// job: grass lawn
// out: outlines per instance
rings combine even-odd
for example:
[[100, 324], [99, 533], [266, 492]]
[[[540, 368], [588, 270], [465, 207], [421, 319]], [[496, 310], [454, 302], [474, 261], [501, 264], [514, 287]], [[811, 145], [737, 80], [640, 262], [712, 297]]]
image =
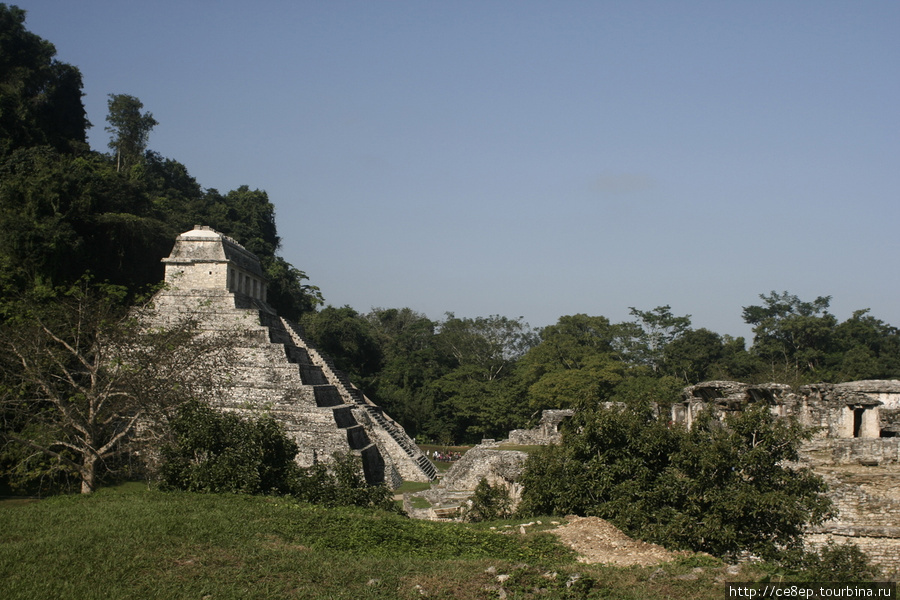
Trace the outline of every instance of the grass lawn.
[[409, 482], [405, 482], [400, 486], [394, 490], [394, 494], [412, 493], [428, 489], [432, 486], [432, 482], [417, 482], [411, 481]]
[[471, 525], [417, 521], [390, 513], [357, 509], [325, 509], [284, 498], [156, 492], [137, 484], [102, 490], [88, 497], [69, 496], [28, 503], [0, 504], [0, 598], [69, 599], [114, 598], [250, 598], [401, 599], [442, 598], [460, 600], [501, 597], [500, 585], [506, 598], [616, 598], [627, 599], [682, 598], [722, 598], [723, 588], [713, 583], [713, 571], [691, 581], [677, 578], [691, 572], [691, 564], [671, 564], [660, 568], [615, 568], [579, 564], [550, 534], [502, 535], [488, 529], [489, 524]]

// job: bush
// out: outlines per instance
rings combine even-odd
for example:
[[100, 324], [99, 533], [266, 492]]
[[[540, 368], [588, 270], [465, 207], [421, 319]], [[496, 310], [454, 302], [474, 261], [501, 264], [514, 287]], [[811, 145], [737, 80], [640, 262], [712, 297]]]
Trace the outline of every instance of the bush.
[[826, 545], [822, 547], [816, 552], [804, 552], [799, 562], [799, 577], [806, 581], [814, 581], [843, 583], [872, 581], [881, 574], [880, 569], [871, 563], [869, 558], [857, 545], [850, 543], [837, 544], [830, 540]]
[[358, 506], [395, 510], [391, 491], [382, 485], [370, 486], [364, 480], [360, 457], [350, 454], [336, 454], [330, 463], [301, 468], [294, 460], [299, 448], [284, 432], [282, 427], [270, 417], [246, 419], [235, 414], [223, 413], [197, 401], [181, 407], [172, 423], [172, 441], [162, 448], [160, 473], [162, 489], [215, 493], [219, 492], [291, 495], [302, 501], [329, 506]]
[[507, 489], [503, 485], [491, 486], [485, 478], [481, 478], [470, 500], [471, 505], [465, 512], [465, 520], [475, 522], [502, 519], [512, 517], [511, 502]]
[[318, 464], [305, 469], [300, 469], [300, 474], [295, 483], [293, 494], [298, 500], [330, 507], [341, 506], [358, 506], [393, 511], [400, 510], [393, 501], [393, 493], [385, 485], [368, 485], [363, 478], [361, 459], [357, 455], [337, 453], [328, 465]]
[[296, 444], [286, 436], [281, 427], [269, 416], [249, 421], [235, 414], [219, 412], [199, 402], [191, 402], [180, 408], [171, 423], [173, 440], [161, 449], [162, 463], [160, 470], [162, 488], [199, 492], [225, 492], [255, 494], [288, 494], [293, 491], [301, 470], [294, 460], [298, 452]]
[[799, 547], [806, 524], [823, 522], [832, 512], [822, 479], [808, 470], [784, 466], [797, 458], [797, 448], [809, 433], [794, 422], [774, 417], [763, 404], [720, 422], [707, 413], [697, 418], [690, 430], [669, 426], [647, 407], [632, 409], [581, 408], [573, 418], [562, 446], [548, 448], [529, 457], [522, 479], [524, 490], [520, 511], [525, 515], [550, 514], [574, 514], [606, 518], [628, 534], [673, 548], [705, 552], [722, 557], [748, 551], [764, 558], [775, 558], [786, 549]]

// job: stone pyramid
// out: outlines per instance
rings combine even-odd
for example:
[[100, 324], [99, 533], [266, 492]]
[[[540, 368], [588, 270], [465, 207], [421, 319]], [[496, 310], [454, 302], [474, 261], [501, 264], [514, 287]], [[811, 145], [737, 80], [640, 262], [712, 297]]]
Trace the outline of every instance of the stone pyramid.
[[431, 481], [437, 476], [435, 468], [400, 426], [349, 382], [348, 378], [309, 343], [298, 325], [278, 316], [266, 300], [266, 281], [258, 258], [232, 239], [210, 228], [199, 225], [179, 236], [169, 257], [164, 258], [166, 287], [154, 297], [154, 322], [161, 324], [175, 321], [188, 314], [197, 319], [204, 333], [224, 333], [234, 340], [232, 347], [236, 359], [230, 370], [231, 375], [215, 403], [219, 409], [250, 414], [265, 412], [276, 419], [301, 449], [296, 460], [303, 466], [329, 461], [335, 452], [350, 452], [361, 456], [366, 481], [395, 487], [404, 481]]

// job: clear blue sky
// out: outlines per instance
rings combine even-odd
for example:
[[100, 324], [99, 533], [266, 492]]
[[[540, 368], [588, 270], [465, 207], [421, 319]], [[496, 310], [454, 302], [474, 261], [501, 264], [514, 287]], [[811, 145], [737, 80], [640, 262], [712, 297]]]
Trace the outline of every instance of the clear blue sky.
[[740, 313], [762, 293], [787, 290], [807, 300], [831, 294], [833, 312], [842, 320], [861, 307], [900, 327], [900, 3], [895, 0], [601, 1], [243, 1], [21, 0], [29, 29], [56, 44], [59, 59], [81, 68], [94, 149], [106, 150], [105, 120], [107, 93], [136, 95], [159, 122], [149, 147], [184, 164], [204, 187], [227, 191], [244, 184], [267, 191], [276, 208], [283, 255], [321, 287], [328, 303], [357, 308], [408, 306], [437, 320], [448, 310], [460, 316], [521, 315], [535, 327], [553, 323], [560, 315], [584, 313], [628, 321], [628, 306], [647, 309], [668, 303], [676, 315], [691, 314], [694, 326], [734, 335], [748, 335]]

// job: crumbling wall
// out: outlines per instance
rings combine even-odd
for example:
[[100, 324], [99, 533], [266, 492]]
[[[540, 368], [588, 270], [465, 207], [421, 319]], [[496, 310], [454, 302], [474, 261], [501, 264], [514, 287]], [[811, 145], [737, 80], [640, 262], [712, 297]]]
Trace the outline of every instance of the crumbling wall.
[[837, 510], [837, 517], [810, 531], [805, 540], [810, 547], [818, 548], [830, 541], [838, 543], [852, 543], [868, 554], [872, 561], [889, 572], [900, 573], [900, 469], [895, 465], [884, 467], [851, 467], [841, 466], [820, 469], [829, 487], [829, 495]]
[[[514, 508], [521, 498], [522, 488], [519, 479], [524, 469], [527, 454], [520, 451], [504, 450], [500, 444], [493, 442], [473, 447], [454, 463], [438, 484], [427, 490], [404, 495], [404, 508], [413, 518], [435, 519], [458, 518], [461, 513], [461, 509], [472, 495], [479, 482], [484, 478], [491, 486], [501, 486], [506, 489]], [[424, 509], [417, 509], [412, 498], [424, 498], [431, 507]]]
[[[509, 446], [557, 444], [561, 441], [560, 424], [573, 415], [574, 411], [566, 409], [543, 411], [541, 421], [536, 428], [528, 430], [514, 430], [510, 432], [509, 439], [499, 442], [487, 440], [469, 450], [454, 464], [437, 485], [428, 490], [404, 495], [404, 508], [413, 518], [436, 519], [458, 518], [462, 509], [482, 479], [492, 486], [501, 486], [506, 489], [514, 509], [521, 499], [522, 487], [519, 481], [529, 454], [524, 452], [505, 448]], [[414, 501], [418, 498], [426, 500], [429, 508], [416, 508]], [[621, 403], [607, 403], [610, 408]]]
[[765, 403], [774, 414], [783, 417], [792, 417], [807, 426], [816, 428], [818, 437], [831, 439], [844, 438], [882, 438], [900, 436], [900, 380], [868, 380], [836, 384], [821, 383], [803, 386], [795, 390], [784, 384], [762, 384], [753, 385], [727, 381], [708, 381], [684, 389], [681, 402], [674, 405], [671, 414], [671, 421], [691, 426], [699, 411], [710, 409], [719, 418], [741, 411], [752, 403]]
[[544, 410], [539, 424], [534, 429], [517, 429], [509, 432], [508, 443], [522, 445], [541, 445], [556, 444], [561, 441], [562, 435], [559, 428], [564, 421], [572, 417], [574, 411], [567, 409], [559, 409], [555, 410]]
[[900, 464], [900, 438], [877, 438], [873, 439], [839, 439], [829, 440], [827, 445], [831, 452], [831, 463], [837, 465], [851, 465], [876, 466], [881, 465]]
[[527, 454], [519, 451], [506, 450], [496, 447], [476, 446], [465, 453], [462, 458], [456, 461], [440, 482], [442, 487], [453, 490], [474, 490], [483, 477], [492, 485], [502, 485], [511, 490], [519, 490], [518, 481], [523, 470]]

